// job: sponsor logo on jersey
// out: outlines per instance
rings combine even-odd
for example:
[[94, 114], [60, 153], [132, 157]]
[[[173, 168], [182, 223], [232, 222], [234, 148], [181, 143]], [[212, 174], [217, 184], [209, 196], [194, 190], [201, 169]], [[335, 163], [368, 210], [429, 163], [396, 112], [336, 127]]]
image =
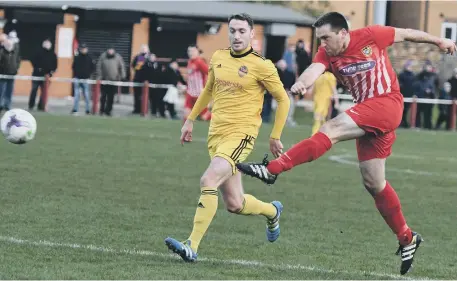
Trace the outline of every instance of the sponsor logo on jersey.
[[352, 76], [361, 73], [363, 73], [372, 69], [376, 66], [376, 62], [374, 61], [363, 61], [365, 62], [361, 62], [348, 65], [343, 67], [339, 69], [339, 73], [343, 76]]

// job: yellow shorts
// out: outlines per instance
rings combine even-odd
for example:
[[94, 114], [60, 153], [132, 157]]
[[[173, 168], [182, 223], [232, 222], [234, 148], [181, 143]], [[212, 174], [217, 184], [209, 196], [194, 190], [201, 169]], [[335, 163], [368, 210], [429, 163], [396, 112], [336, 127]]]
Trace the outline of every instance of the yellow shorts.
[[254, 146], [255, 141], [255, 137], [242, 133], [231, 133], [222, 135], [218, 134], [209, 136], [208, 141], [208, 147], [210, 158], [219, 157], [226, 159], [232, 166], [232, 173], [235, 174], [237, 170], [235, 164], [242, 162], [247, 158], [252, 151]]
[[331, 103], [330, 99], [319, 99], [314, 101], [314, 112], [315, 116], [316, 114], [325, 117], [323, 118], [327, 117], [329, 108]]

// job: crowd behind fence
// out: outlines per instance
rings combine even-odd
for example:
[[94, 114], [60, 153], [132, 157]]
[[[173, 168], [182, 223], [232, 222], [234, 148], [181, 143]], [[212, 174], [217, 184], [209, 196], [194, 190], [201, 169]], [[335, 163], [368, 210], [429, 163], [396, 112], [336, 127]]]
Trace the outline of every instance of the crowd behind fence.
[[[148, 114], [149, 101], [148, 97], [149, 93], [149, 88], [161, 88], [166, 89], [174, 86], [173, 85], [165, 84], [155, 84], [144, 81], [143, 83], [133, 82], [108, 81], [104, 80], [85, 79], [54, 77], [50, 77], [47, 75], [44, 77], [17, 75], [0, 75], [0, 79], [28, 80], [29, 81], [45, 81], [43, 88], [42, 96], [45, 108], [48, 100], [48, 94], [49, 84], [51, 81], [60, 82], [67, 82], [71, 83], [76, 82], [86, 83], [92, 86], [92, 107], [91, 114], [98, 114], [98, 106], [101, 90], [101, 85], [109, 85], [127, 87], [142, 87], [141, 110], [141, 116], [146, 117]], [[451, 105], [450, 129], [454, 131], [456, 130], [457, 111], [457, 99], [449, 100], [433, 99], [412, 97], [412, 98], [404, 97], [404, 103], [411, 103], [409, 118], [411, 128], [416, 128], [416, 120], [417, 104], [431, 104], [435, 105], [439, 104], [446, 105]], [[338, 98], [342, 100], [353, 101], [353, 96], [346, 94], [338, 94]]]

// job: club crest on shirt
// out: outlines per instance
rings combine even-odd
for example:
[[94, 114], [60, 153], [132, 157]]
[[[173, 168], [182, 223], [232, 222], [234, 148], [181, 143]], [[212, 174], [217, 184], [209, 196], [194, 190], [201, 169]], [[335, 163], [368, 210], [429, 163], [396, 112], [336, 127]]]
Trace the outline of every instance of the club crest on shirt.
[[361, 51], [364, 55], [368, 57], [372, 55], [372, 50], [371, 46], [365, 46]]
[[239, 76], [242, 77], [243, 77], [248, 74], [248, 69], [247, 67], [243, 65], [243, 66], [240, 67], [238, 71]]

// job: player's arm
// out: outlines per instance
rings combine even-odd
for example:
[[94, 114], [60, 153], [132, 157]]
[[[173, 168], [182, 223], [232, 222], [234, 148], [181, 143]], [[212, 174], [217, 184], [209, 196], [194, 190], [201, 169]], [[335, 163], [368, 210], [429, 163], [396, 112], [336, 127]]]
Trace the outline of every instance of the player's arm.
[[398, 28], [394, 28], [395, 32], [394, 42], [400, 42], [407, 41], [419, 43], [428, 43], [438, 45], [442, 39], [440, 38], [419, 30], [410, 29]]
[[384, 26], [376, 25], [368, 28], [372, 34], [376, 42], [379, 47], [384, 48], [389, 46], [396, 42], [401, 42], [406, 41], [418, 43], [426, 43], [433, 44], [437, 46], [443, 51], [450, 54], [454, 54], [456, 51], [456, 47], [455, 42], [449, 39], [437, 37], [425, 32], [418, 30], [405, 28], [396, 28], [388, 26]]
[[317, 79], [324, 73], [326, 69], [325, 65], [319, 62], [314, 62], [300, 75], [297, 82], [301, 82], [304, 86], [307, 89], [311, 88], [314, 84]]
[[301, 74], [296, 82], [291, 89], [292, 93], [296, 94], [300, 94], [304, 95], [315, 82], [325, 71], [329, 69], [329, 59], [324, 49], [319, 48], [313, 60], [313, 63]]
[[260, 70], [262, 71], [260, 81], [264, 86], [268, 92], [272, 95], [277, 102], [278, 105], [276, 111], [274, 124], [273, 129], [271, 133], [270, 138], [278, 140], [280, 139], [282, 132], [287, 120], [288, 113], [290, 106], [290, 100], [284, 87], [279, 77], [277, 70], [271, 61], [265, 61], [264, 69]]
[[194, 121], [198, 115], [202, 112], [204, 108], [206, 108], [211, 100], [214, 81], [214, 72], [212, 68], [212, 63], [210, 68], [209, 68], [207, 81], [203, 90], [192, 109], [192, 110], [187, 119], [191, 121]]

